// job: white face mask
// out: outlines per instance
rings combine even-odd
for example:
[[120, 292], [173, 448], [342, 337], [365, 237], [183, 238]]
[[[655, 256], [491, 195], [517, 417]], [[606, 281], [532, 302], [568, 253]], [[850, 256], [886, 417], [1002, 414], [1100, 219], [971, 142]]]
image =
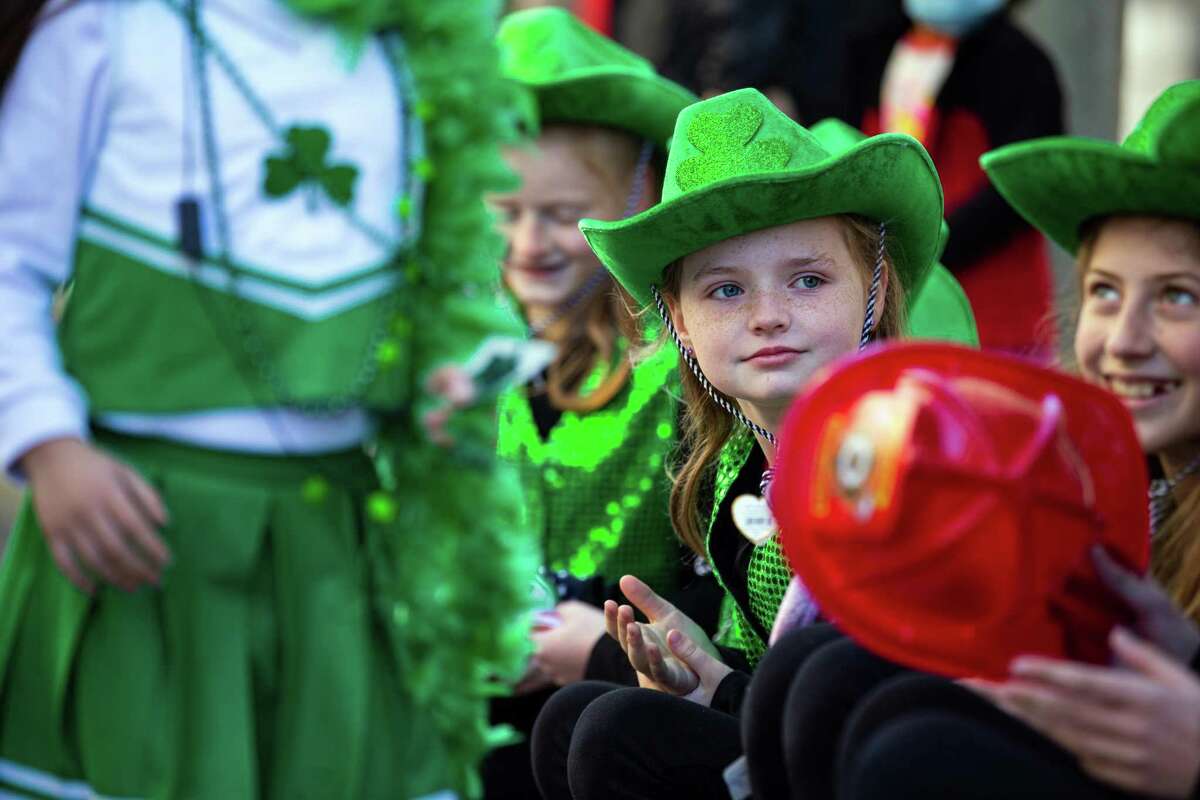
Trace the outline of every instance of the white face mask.
[[904, 0], [904, 10], [910, 18], [951, 36], [961, 36], [987, 17], [1004, 6], [1006, 0]]

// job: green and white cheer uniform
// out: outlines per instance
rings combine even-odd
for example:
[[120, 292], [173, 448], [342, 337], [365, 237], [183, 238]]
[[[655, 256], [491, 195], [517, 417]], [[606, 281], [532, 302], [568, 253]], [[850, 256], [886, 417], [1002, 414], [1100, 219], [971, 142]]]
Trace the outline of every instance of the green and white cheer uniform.
[[[380, 19], [306, 17], [273, 0], [205, 0], [193, 28], [182, 0], [124, 0], [119, 2], [51, 3], [27, 46], [0, 110], [0, 431], [0, 459], [9, 472], [28, 449], [57, 437], [84, 437], [135, 467], [160, 493], [171, 515], [162, 533], [174, 555], [160, 586], [128, 593], [103, 585], [92, 598], [73, 588], [55, 567], [28, 504], [14, 533], [0, 576], [0, 797], [324, 798], [409, 797], [471, 789], [470, 765], [487, 745], [482, 710], [492, 672], [512, 667], [525, 625], [517, 613], [535, 556], [523, 556], [515, 475], [498, 464], [461, 459], [425, 444], [417, 428], [422, 381], [433, 366], [467, 356], [488, 333], [517, 329], [488, 282], [496, 253], [480, 198], [500, 173], [486, 95], [499, 84], [483, 4], [458, 2], [458, 14], [436, 20], [419, 2], [376, 4]], [[435, 63], [421, 38], [466, 45], [476, 62], [442, 103], [422, 93], [422, 67]], [[55, 331], [49, 314], [56, 286], [68, 286], [64, 317]], [[340, 13], [334, 4], [296, 1], [304, 11]], [[362, 446], [380, 428], [374, 465]], [[189, 202], [199, 206], [199, 228], [190, 230]], [[486, 421], [492, 408], [466, 412]]]

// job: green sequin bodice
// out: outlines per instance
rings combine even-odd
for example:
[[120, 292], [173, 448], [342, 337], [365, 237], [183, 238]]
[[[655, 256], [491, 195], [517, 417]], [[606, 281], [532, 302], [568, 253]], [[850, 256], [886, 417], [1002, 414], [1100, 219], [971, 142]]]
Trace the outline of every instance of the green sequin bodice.
[[[777, 535], [764, 544], [753, 549], [747, 571], [747, 591], [751, 612], [763, 629], [770, 630], [792, 575]], [[710, 555], [709, 561], [719, 582], [725, 590], [720, 631], [717, 638], [721, 644], [744, 651], [751, 666], [755, 665], [765, 652], [767, 643], [762, 640], [746, 617], [747, 613], [725, 586], [724, 580]], [[709, 538], [720, 507], [730, 488], [745, 465], [755, 446], [755, 440], [749, 432], [739, 428], [731, 436], [720, 453], [715, 474], [713, 504], [709, 524]]]
[[[624, 574], [635, 574], [661, 592], [677, 588], [681, 552], [668, 513], [669, 484], [664, 462], [677, 443], [677, 364], [674, 349], [664, 347], [632, 370], [626, 387], [603, 409], [584, 414], [566, 411], [544, 441], [539, 434], [528, 399], [520, 388], [506, 393], [500, 404], [499, 453], [519, 463], [532, 529], [540, 532], [545, 564], [553, 570], [566, 570], [580, 579], [600, 575], [614, 581]], [[604, 378], [601, 369], [584, 383], [584, 392]]]

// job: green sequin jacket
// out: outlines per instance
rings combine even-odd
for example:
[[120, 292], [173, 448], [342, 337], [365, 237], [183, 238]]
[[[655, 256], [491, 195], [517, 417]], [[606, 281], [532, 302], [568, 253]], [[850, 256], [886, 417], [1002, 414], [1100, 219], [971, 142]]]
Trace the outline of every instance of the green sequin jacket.
[[[673, 348], [664, 347], [632, 369], [627, 385], [606, 407], [586, 414], [565, 411], [544, 440], [539, 433], [528, 398], [522, 389], [507, 392], [500, 404], [499, 454], [519, 463], [531, 528], [539, 533], [545, 565], [555, 571], [564, 570], [580, 580], [600, 576], [612, 582], [624, 574], [636, 574], [661, 593], [679, 589], [681, 551], [668, 514], [669, 483], [665, 464], [677, 443], [678, 387], [677, 357]], [[600, 368], [584, 382], [584, 393], [598, 385], [606, 373]]]

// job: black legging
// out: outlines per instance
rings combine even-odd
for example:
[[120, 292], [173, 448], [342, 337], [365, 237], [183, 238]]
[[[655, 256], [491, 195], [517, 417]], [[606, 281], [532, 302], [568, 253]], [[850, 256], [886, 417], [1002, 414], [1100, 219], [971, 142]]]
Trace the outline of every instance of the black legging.
[[534, 778], [545, 800], [589, 800], [593, 798], [640, 800], [681, 797], [718, 800], [730, 798], [722, 776], [724, 768], [741, 755], [738, 718], [662, 692], [597, 682], [582, 682], [561, 689], [546, 703], [535, 724], [531, 743]]
[[783, 723], [788, 692], [800, 666], [819, 648], [843, 636], [830, 624], [817, 624], [790, 632], [769, 649], [754, 674], [742, 706], [742, 736], [755, 800], [770, 800], [788, 797], [788, 784], [784, 767]]
[[835, 765], [842, 729], [863, 698], [887, 680], [908, 671], [873, 655], [826, 624], [790, 632], [770, 648], [755, 673], [743, 711], [744, 742], [755, 800], [775, 800], [785, 798], [823, 800], [834, 797]]
[[1072, 755], [984, 699], [950, 681], [933, 676], [913, 674], [888, 681], [863, 701], [850, 719], [843, 737], [838, 769], [838, 796], [840, 800], [981, 800], [1038, 799], [1109, 800], [1133, 797], [1089, 779], [1080, 769]]

